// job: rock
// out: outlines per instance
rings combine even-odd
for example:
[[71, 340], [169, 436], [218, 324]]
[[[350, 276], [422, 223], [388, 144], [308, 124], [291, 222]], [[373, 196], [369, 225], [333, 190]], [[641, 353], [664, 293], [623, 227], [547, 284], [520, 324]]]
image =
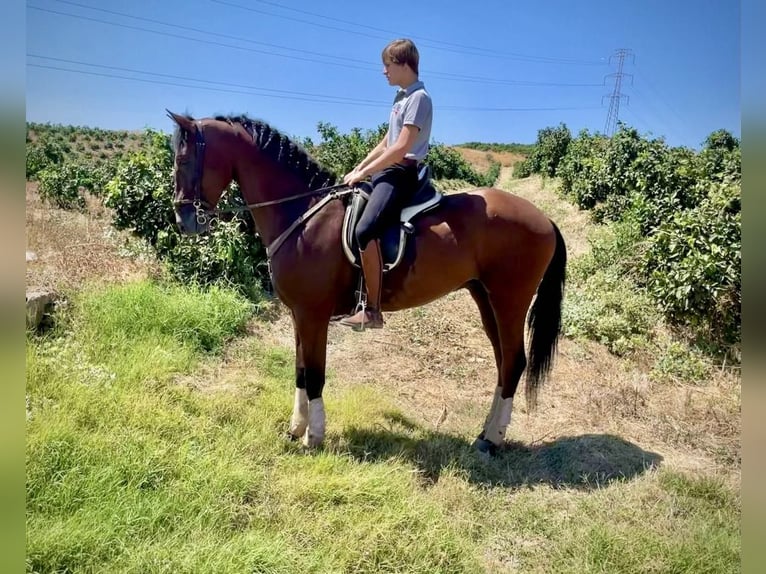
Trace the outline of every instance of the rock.
[[38, 328], [46, 313], [52, 311], [58, 295], [53, 290], [37, 289], [33, 289], [26, 292], [26, 323], [27, 329], [34, 330]]

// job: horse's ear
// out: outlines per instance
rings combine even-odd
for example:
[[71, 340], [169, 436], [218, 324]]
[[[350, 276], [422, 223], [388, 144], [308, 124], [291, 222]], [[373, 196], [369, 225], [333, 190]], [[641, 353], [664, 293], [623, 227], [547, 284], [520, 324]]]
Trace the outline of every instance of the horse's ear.
[[166, 108], [167, 115], [182, 129], [188, 132], [194, 132], [196, 128], [194, 120], [179, 114], [174, 113], [167, 109]]

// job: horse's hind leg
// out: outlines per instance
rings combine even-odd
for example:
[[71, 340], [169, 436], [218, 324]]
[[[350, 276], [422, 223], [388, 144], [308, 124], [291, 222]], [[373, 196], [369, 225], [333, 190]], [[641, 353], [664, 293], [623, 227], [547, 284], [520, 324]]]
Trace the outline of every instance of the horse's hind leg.
[[478, 439], [482, 439], [486, 433], [487, 426], [490, 422], [501, 398], [502, 384], [500, 376], [500, 372], [502, 364], [502, 352], [499, 334], [495, 317], [494, 312], [490, 303], [488, 293], [482, 284], [478, 281], [473, 281], [467, 285], [468, 290], [476, 303], [479, 310], [483, 327], [487, 336], [492, 344], [498, 376], [492, 403], [481, 433]]
[[507, 429], [510, 425], [514, 397], [519, 381], [527, 363], [524, 347], [524, 323], [528, 306], [534, 292], [509, 292], [507, 283], [504, 288], [489, 291], [489, 301], [493, 309], [499, 340], [501, 359], [498, 369], [499, 379], [494, 402], [483, 431], [474, 444], [478, 450], [492, 454], [504, 442]]

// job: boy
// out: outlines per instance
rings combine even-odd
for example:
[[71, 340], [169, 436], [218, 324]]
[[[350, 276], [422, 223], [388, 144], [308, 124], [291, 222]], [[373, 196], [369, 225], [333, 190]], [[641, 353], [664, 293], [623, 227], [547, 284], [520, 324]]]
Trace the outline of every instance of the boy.
[[359, 330], [366, 328], [382, 328], [384, 324], [381, 308], [382, 258], [380, 247], [380, 236], [416, 191], [419, 165], [428, 153], [432, 121], [432, 104], [430, 96], [419, 78], [419, 52], [410, 39], [398, 39], [388, 44], [382, 51], [383, 71], [390, 85], [399, 86], [390, 115], [387, 133], [378, 144], [344, 179], [344, 184], [353, 185], [371, 175], [373, 190], [356, 230], [356, 236], [360, 247], [362, 268], [367, 292], [367, 307], [354, 315], [341, 320], [340, 324]]

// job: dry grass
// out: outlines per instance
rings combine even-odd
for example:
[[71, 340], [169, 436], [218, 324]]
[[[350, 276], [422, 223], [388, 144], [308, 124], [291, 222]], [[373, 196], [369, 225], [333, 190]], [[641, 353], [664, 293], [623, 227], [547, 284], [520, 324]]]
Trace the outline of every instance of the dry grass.
[[[739, 380], [722, 373], [703, 387], [682, 384], [668, 385], [653, 383], [639, 367], [614, 356], [599, 344], [563, 340], [554, 368], [534, 413], [528, 413], [522, 398], [517, 401], [509, 439], [525, 445], [544, 444], [569, 437], [598, 437], [616, 436], [660, 457], [664, 465], [675, 470], [724, 475], [738, 485], [740, 450], [740, 407]], [[416, 423], [470, 438], [478, 432], [492, 398], [496, 375], [492, 349], [482, 330], [473, 301], [466, 292], [459, 292], [419, 309], [407, 310], [387, 315], [386, 329], [359, 334], [337, 326], [331, 327], [328, 348], [328, 365], [331, 375], [327, 393], [334, 394], [360, 386], [370, 386], [387, 397]], [[270, 325], [260, 324], [254, 334], [265, 344], [292, 350], [292, 325], [285, 314]]]
[[570, 259], [583, 254], [589, 250], [587, 234], [590, 225], [588, 213], [580, 210], [575, 205], [562, 201], [556, 193], [556, 183], [537, 175], [522, 179], [513, 179], [512, 174], [512, 169], [504, 168], [501, 172], [498, 183], [499, 187], [531, 201], [546, 213], [559, 227], [566, 241], [568, 254]]
[[62, 292], [80, 287], [86, 283], [95, 282], [121, 282], [148, 276], [156, 270], [156, 264], [150, 254], [138, 252], [138, 242], [111, 227], [111, 216], [96, 198], [88, 198], [87, 212], [63, 211], [42, 201], [37, 192], [37, 183], [28, 182], [26, 188], [26, 250], [28, 254], [26, 268], [26, 283], [28, 287], [47, 288]]
[[482, 173], [487, 171], [491, 165], [490, 162], [493, 161], [500, 163], [501, 167], [508, 167], [512, 168], [516, 163], [523, 160], [524, 156], [520, 154], [512, 152], [488, 151], [459, 147], [453, 148], [460, 153], [463, 158], [467, 161], [478, 171]]

